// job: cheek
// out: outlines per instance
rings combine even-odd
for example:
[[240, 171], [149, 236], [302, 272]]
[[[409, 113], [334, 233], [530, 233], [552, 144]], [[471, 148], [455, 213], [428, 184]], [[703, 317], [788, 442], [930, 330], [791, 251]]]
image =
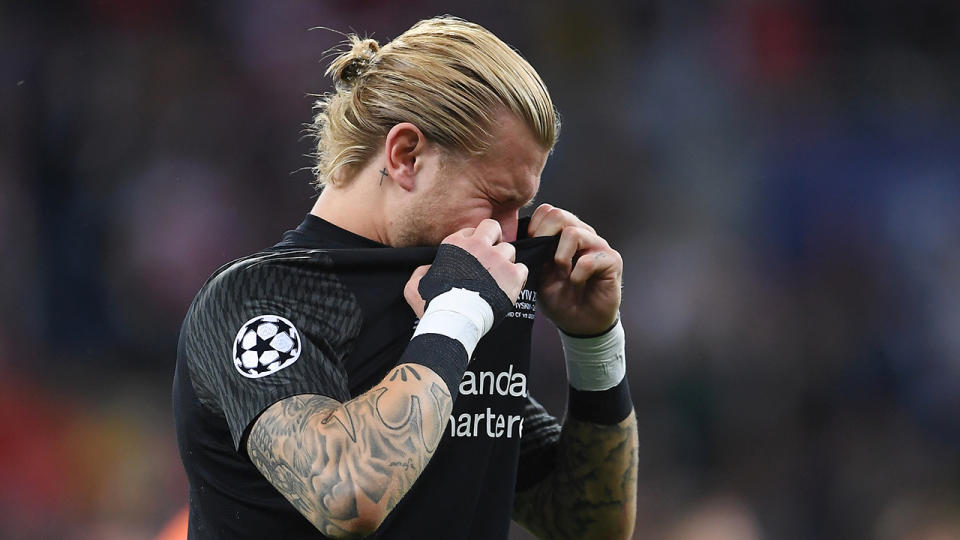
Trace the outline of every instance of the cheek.
[[453, 228], [452, 232], [465, 228], [469, 228], [476, 227], [481, 221], [492, 217], [492, 212], [489, 206], [473, 205], [474, 206], [451, 207], [447, 216], [449, 225]]
[[480, 208], [462, 208], [446, 205], [439, 205], [424, 210], [423, 217], [424, 231], [429, 231], [424, 239], [428, 245], [437, 245], [446, 237], [462, 229], [475, 227], [484, 219], [492, 217], [489, 208], [485, 211]]

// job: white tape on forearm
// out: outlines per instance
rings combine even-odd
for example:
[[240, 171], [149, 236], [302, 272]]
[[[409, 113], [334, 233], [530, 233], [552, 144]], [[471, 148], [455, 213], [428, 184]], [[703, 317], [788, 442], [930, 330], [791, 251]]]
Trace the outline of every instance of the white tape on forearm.
[[491, 307], [477, 292], [459, 288], [454, 288], [433, 298], [415, 330], [413, 337], [423, 334], [440, 334], [455, 339], [463, 344], [470, 359], [478, 342], [493, 327], [494, 315]]
[[579, 338], [560, 333], [566, 364], [568, 380], [571, 386], [582, 391], [603, 391], [618, 385], [625, 375], [625, 336], [622, 324], [618, 321], [616, 326], [601, 336], [586, 338]]

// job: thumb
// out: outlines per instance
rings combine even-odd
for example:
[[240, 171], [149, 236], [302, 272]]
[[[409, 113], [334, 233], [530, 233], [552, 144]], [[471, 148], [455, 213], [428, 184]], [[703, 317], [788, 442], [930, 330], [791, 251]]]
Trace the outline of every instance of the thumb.
[[419, 292], [419, 283], [429, 269], [431, 265], [423, 265], [415, 269], [404, 288], [404, 297], [417, 316], [422, 318], [425, 308], [425, 302]]

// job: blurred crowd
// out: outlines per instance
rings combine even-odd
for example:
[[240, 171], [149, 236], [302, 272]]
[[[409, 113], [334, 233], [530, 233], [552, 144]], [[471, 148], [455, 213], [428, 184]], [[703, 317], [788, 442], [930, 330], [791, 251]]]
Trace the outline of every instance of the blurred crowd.
[[[12, 2], [0, 6], [0, 416], [0, 538], [151, 539], [187, 500], [173, 430], [169, 396], [180, 322], [194, 293], [220, 264], [274, 243], [310, 209], [312, 141], [304, 135], [315, 94], [330, 90], [323, 54], [351, 30], [386, 42], [422, 18], [449, 12], [484, 25], [523, 53], [545, 80], [564, 119], [560, 141], [547, 166], [538, 200], [570, 209], [592, 224], [625, 256], [623, 316], [628, 336], [628, 371], [640, 425], [640, 496], [636, 539], [960, 539], [960, 122], [960, 4], [948, 0], [804, 2], [794, 0], [672, 1], [397, 2], [92, 0], [76, 2]], [[566, 389], [554, 329], [538, 320], [531, 391], [556, 414], [562, 416]]]

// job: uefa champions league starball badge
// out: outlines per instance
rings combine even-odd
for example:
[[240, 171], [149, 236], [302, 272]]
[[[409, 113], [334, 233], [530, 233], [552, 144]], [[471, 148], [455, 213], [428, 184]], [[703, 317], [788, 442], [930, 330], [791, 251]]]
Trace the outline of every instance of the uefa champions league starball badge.
[[249, 378], [260, 378], [272, 374], [293, 364], [299, 357], [301, 350], [301, 342], [299, 333], [290, 321], [282, 317], [274, 315], [261, 315], [250, 320], [241, 327], [234, 342], [234, 364], [240, 374]]

